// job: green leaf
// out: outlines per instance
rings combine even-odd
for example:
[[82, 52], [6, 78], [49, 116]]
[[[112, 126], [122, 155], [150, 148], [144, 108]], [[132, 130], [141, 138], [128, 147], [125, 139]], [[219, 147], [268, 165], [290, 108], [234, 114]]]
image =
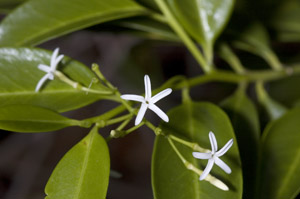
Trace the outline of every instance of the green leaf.
[[225, 26], [228, 21], [230, 15], [232, 11], [235, 1], [233, 0], [184, 0], [166, 0], [177, 19], [181, 24], [188, 32], [192, 36], [201, 44], [205, 47], [206, 46], [212, 46], [214, 42]]
[[146, 36], [151, 39], [158, 39], [163, 40], [174, 41], [179, 42], [180, 40], [177, 35], [173, 32], [169, 26], [161, 22], [153, 20], [153, 19], [145, 17], [134, 17], [136, 18], [125, 19], [119, 20], [112, 23], [122, 27], [129, 28], [135, 30], [137, 30], [142, 32], [147, 33]]
[[288, 42], [299, 41], [300, 39], [300, 24], [299, 20], [300, 16], [300, 2], [296, 0], [285, 0], [287, 1], [283, 1], [283, 3], [277, 10], [273, 16], [274, 16], [271, 20], [271, 24], [273, 28], [277, 31], [278, 36], [281, 41]]
[[0, 107], [0, 129], [18, 132], [40, 132], [53, 131], [64, 128], [70, 126], [80, 126], [84, 125], [82, 122], [64, 117], [53, 111], [39, 107], [35, 106], [27, 105], [9, 105]]
[[105, 198], [108, 186], [109, 178], [110, 164], [109, 151], [106, 142], [98, 132], [97, 127], [94, 127], [88, 135], [77, 144], [69, 151], [65, 155], [60, 161], [53, 172], [46, 186], [45, 191], [47, 196], [46, 199], [100, 199]]
[[[229, 165], [233, 172], [229, 175], [215, 165], [211, 172], [212, 175], [215, 176], [229, 187], [230, 191], [222, 191], [206, 181], [199, 181], [199, 176], [186, 168], [174, 151], [165, 137], [161, 136], [156, 137], [153, 154], [152, 165], [152, 182], [155, 199], [221, 199], [240, 199], [242, 196], [242, 177], [241, 166], [238, 147], [232, 127], [228, 118], [222, 110], [213, 104], [193, 102], [189, 101], [171, 110], [168, 114], [170, 119], [170, 123], [162, 123], [161, 128], [163, 133], [174, 135], [188, 141], [198, 143], [201, 147], [210, 148], [208, 133], [212, 130], [215, 134], [220, 148], [233, 137], [234, 143], [232, 147], [221, 159]], [[208, 161], [203, 160], [199, 161], [193, 158], [191, 149], [181, 144], [175, 142], [176, 146], [185, 159], [190, 162], [195, 166], [203, 170]]]
[[5, 13], [7, 13], [22, 3], [23, 3], [28, 0], [0, 0], [0, 12]]
[[258, 158], [258, 145], [260, 137], [260, 127], [259, 122], [258, 113], [254, 104], [248, 97], [245, 92], [245, 88], [239, 88], [233, 95], [224, 100], [221, 104], [222, 107], [226, 112], [230, 118], [239, 144], [239, 149], [241, 156], [243, 175], [243, 199], [254, 198], [254, 194], [256, 182], [256, 178], [255, 176], [257, 164]]
[[[38, 82], [45, 74], [45, 73], [36, 67], [41, 63], [49, 65], [52, 52], [37, 49], [23, 48], [0, 48], [0, 102], [1, 106], [12, 104], [29, 104], [43, 107], [60, 112], [76, 109], [89, 104], [104, 97], [102, 95], [83, 92], [75, 89], [63, 82], [56, 79], [52, 81], [48, 80], [39, 93], [35, 93], [35, 88]], [[61, 71], [73, 80], [78, 82], [88, 87], [92, 79], [95, 75], [84, 65], [67, 57], [65, 57], [59, 65], [57, 69]], [[100, 91], [106, 89], [99, 83], [93, 84], [92, 88], [100, 90]]]
[[287, 113], [281, 118], [268, 125], [264, 132], [262, 142], [262, 150], [260, 166], [261, 165], [259, 176], [261, 177], [259, 180], [259, 199], [290, 199], [295, 198], [300, 191], [300, 130], [299, 126], [300, 108], [295, 108]]
[[264, 108], [268, 114], [271, 120], [275, 120], [279, 118], [287, 112], [287, 108], [275, 100], [271, 98], [265, 90], [262, 83], [257, 83], [256, 86], [256, 91], [258, 98], [258, 100], [260, 103]]
[[289, 77], [268, 83], [268, 91], [271, 97], [275, 99], [279, 102], [286, 106], [290, 107], [295, 106], [298, 101], [300, 101], [300, 87], [296, 85], [300, 85], [300, 76], [298, 75], [294, 75]]
[[269, 36], [267, 31], [262, 24], [256, 23], [251, 25], [246, 29], [246, 31], [242, 33], [240, 40], [235, 42], [234, 45], [238, 48], [249, 52], [257, 55], [261, 57], [271, 66], [275, 69], [281, 69], [282, 64], [281, 64], [276, 55], [272, 50], [270, 46], [270, 41]]
[[0, 25], [0, 45], [13, 45], [17, 46], [24, 45], [35, 45], [55, 37], [62, 35], [97, 24], [117, 19], [138, 15], [144, 14], [147, 10], [130, 0], [89, 0], [87, 3], [80, 0], [30, 0], [19, 7], [7, 16]]

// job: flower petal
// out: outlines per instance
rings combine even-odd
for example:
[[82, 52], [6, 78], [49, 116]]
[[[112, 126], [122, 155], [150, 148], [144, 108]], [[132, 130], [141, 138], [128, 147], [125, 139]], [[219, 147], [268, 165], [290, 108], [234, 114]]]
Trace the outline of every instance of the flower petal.
[[59, 55], [55, 60], [54, 62], [51, 62], [51, 67], [52, 71], [55, 71], [57, 67], [59, 62], [63, 59], [64, 55]]
[[223, 161], [219, 158], [217, 157], [213, 158], [215, 159], [215, 164], [216, 164], [228, 174], [232, 173], [231, 172], [231, 170], [229, 166]]
[[192, 153], [195, 158], [200, 159], [210, 159], [212, 155], [210, 154], [212, 153], [206, 153], [194, 152]]
[[138, 113], [135, 121], [135, 125], [138, 125], [142, 120], [144, 116], [147, 109], [148, 105], [144, 103], [142, 103], [140, 109]]
[[151, 98], [150, 101], [152, 103], [156, 103], [156, 102], [170, 94], [172, 91], [173, 90], [169, 88], [167, 89], [166, 89], [160, 92]]
[[168, 116], [158, 107], [154, 104], [151, 103], [149, 106], [149, 110], [150, 109], [157, 114], [160, 118], [166, 122], [170, 121], [169, 120]]
[[38, 92], [42, 86], [49, 77], [49, 74], [47, 74], [43, 76], [39, 81], [36, 87], [35, 92]]
[[150, 79], [148, 75], [145, 75], [144, 77], [145, 91], [145, 99], [148, 100], [150, 99], [152, 95], [151, 90], [151, 84]]
[[51, 70], [52, 69], [48, 66], [43, 64], [39, 64], [38, 66], [38, 70], [39, 69], [47, 73], [49, 73]]
[[209, 137], [212, 150], [212, 153], [215, 153], [218, 149], [217, 142], [214, 134], [211, 130], [209, 133]]
[[207, 174], [208, 175], [212, 168], [214, 163], [214, 159], [210, 159], [209, 158], [208, 163], [206, 167], [201, 175], [199, 179], [200, 179], [200, 181], [206, 178]]
[[126, 95], [121, 95], [121, 97], [122, 99], [136, 101], [141, 102], [145, 102], [145, 100], [143, 96], [136, 95], [130, 94], [124, 94]]
[[225, 154], [230, 148], [233, 144], [233, 139], [232, 139], [228, 141], [223, 148], [222, 148], [217, 152], [216, 153], [217, 156], [219, 157]]
[[54, 62], [55, 63], [56, 58], [59, 52], [59, 48], [57, 47], [53, 52], [51, 56], [51, 60], [50, 63], [51, 69]]

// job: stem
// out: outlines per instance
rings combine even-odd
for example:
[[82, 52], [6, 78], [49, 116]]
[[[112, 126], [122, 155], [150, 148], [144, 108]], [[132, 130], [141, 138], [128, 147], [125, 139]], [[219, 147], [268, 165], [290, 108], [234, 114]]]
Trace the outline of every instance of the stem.
[[94, 117], [83, 120], [84, 121], [94, 123], [101, 121], [105, 121], [125, 111], [126, 110], [124, 106], [121, 105], [117, 107], [99, 116]]
[[[187, 169], [192, 171], [200, 176], [203, 172], [203, 171], [199, 169], [185, 159], [181, 153], [179, 151], [173, 142], [170, 138], [167, 138], [172, 148], [180, 159]], [[204, 180], [208, 181], [210, 183], [218, 188], [222, 190], [227, 191], [229, 190], [228, 186], [218, 179], [213, 176], [209, 174], [208, 174], [206, 178]]]
[[178, 142], [189, 147], [193, 150], [198, 151], [204, 153], [210, 152], [210, 150], [200, 147], [197, 143], [193, 143], [188, 141], [186, 141], [180, 138], [173, 135], [168, 135], [168, 139], [169, 138]]
[[203, 56], [196, 45], [195, 44], [189, 37], [173, 15], [166, 4], [164, 0], [155, 0], [160, 9], [167, 19], [169, 23], [169, 24], [177, 34], [182, 40], [185, 44], [186, 46], [200, 65], [206, 74], [212, 71], [212, 67], [206, 63], [206, 62]]
[[125, 115], [109, 120], [105, 122], [106, 126], [121, 122], [127, 119], [131, 119], [132, 118], [132, 114], [131, 113], [126, 115]]
[[62, 81], [66, 83], [76, 89], [79, 90], [88, 92], [93, 93], [105, 95], [110, 95], [114, 93], [110, 90], [96, 90], [85, 87], [80, 84], [79, 83], [74, 81], [70, 79], [61, 72], [59, 71], [55, 71], [55, 76], [59, 78]]

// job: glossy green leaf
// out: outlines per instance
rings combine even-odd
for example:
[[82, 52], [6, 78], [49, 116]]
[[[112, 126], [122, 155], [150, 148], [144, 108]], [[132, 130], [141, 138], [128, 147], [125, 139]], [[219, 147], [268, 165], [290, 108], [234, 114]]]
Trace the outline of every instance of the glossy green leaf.
[[[170, 119], [169, 123], [163, 123], [161, 126], [163, 133], [175, 135], [189, 141], [198, 143], [201, 146], [210, 149], [209, 137], [208, 136], [209, 131], [213, 131], [216, 136], [219, 148], [225, 145], [226, 142], [232, 138], [234, 139], [234, 143], [232, 147], [221, 159], [231, 167], [232, 172], [229, 176], [215, 164], [212, 170], [211, 174], [221, 180], [229, 187], [230, 191], [224, 191], [215, 187], [207, 181], [199, 181], [199, 176], [186, 168], [174, 151], [165, 137], [161, 136], [156, 137], [153, 154], [152, 165], [152, 182], [155, 199], [202, 199], [240, 199], [242, 196], [242, 175], [240, 159], [238, 149], [238, 145], [230, 122], [227, 116], [221, 109], [214, 105], [209, 103], [199, 103], [189, 101], [171, 110], [168, 114]], [[185, 158], [195, 166], [201, 169], [205, 168], [207, 161], [200, 161], [192, 157], [192, 149], [176, 142], [175, 145]]]
[[[75, 89], [74, 88], [59, 80], [47, 81], [39, 93], [35, 93], [35, 88], [38, 82], [45, 74], [45, 73], [36, 67], [41, 63], [49, 65], [50, 59], [52, 52], [37, 49], [23, 48], [0, 48], [0, 103], [2, 106], [10, 104], [28, 104], [40, 106], [60, 112], [71, 110], [87, 105], [103, 97], [102, 95], [83, 92]], [[70, 78], [88, 87], [92, 79], [95, 75], [84, 65], [67, 57], [66, 56], [58, 67], [58, 70], [60, 70]], [[102, 90], [106, 89], [99, 83], [97, 84], [93, 84], [92, 88]]]
[[80, 126], [85, 125], [81, 122], [76, 120], [69, 119], [53, 111], [43, 108], [35, 106], [27, 105], [9, 105], [7, 106], [0, 106], [0, 129], [18, 132], [40, 132], [53, 131], [64, 128], [70, 126]]
[[255, 176], [257, 164], [258, 158], [258, 145], [260, 137], [260, 127], [259, 122], [258, 113], [254, 104], [248, 97], [245, 92], [244, 88], [239, 88], [233, 95], [224, 100], [221, 104], [222, 107], [226, 112], [230, 118], [238, 141], [242, 164], [243, 176], [243, 199], [250, 199], [254, 198], [254, 194], [256, 182], [256, 178]]
[[269, 124], [264, 132], [262, 143], [262, 152], [260, 165], [261, 165], [259, 176], [260, 176], [259, 183], [259, 197], [255, 198], [264, 199], [294, 199], [300, 191], [300, 127], [299, 129], [300, 108], [295, 108], [287, 113], [281, 118]]
[[201, 44], [204, 46], [211, 46], [217, 37], [221, 32], [225, 26], [228, 20], [233, 8], [235, 1], [233, 0], [201, 0], [203, 1], [195, 0], [185, 0], [187, 1], [179, 0], [164, 0], [168, 2], [169, 6], [173, 12], [177, 19], [181, 24], [188, 32], [191, 35]]
[[110, 161], [108, 148], [106, 142], [98, 132], [97, 127], [94, 127], [88, 135], [77, 144], [69, 151], [66, 154], [60, 161], [53, 172], [46, 186], [45, 191], [47, 196], [46, 199], [104, 199], [106, 195], [109, 181]]
[[19, 7], [7, 16], [0, 25], [0, 45], [14, 45], [18, 46], [23, 45], [34, 45], [55, 37], [77, 30], [97, 24], [113, 20], [141, 14], [147, 12], [144, 8], [130, 0], [90, 0], [86, 2], [79, 0], [30, 0]]

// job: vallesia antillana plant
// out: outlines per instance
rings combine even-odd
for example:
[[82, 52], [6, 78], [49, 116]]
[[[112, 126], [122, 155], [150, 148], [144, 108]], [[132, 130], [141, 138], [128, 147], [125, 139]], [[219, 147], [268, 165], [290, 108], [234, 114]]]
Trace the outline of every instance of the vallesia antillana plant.
[[[90, 0], [86, 2], [78, 0], [10, 0], [0, 0], [1, 11], [7, 13], [0, 25], [0, 128], [8, 131], [37, 133], [51, 131], [73, 126], [90, 129], [88, 135], [69, 150], [56, 166], [45, 188], [46, 199], [91, 199], [106, 198], [110, 169], [110, 159], [107, 141], [123, 137], [144, 126], [148, 127], [156, 135], [152, 160], [152, 185], [154, 198], [161, 199], [212, 199], [216, 198], [233, 199], [243, 198], [272, 199], [289, 199], [296, 198], [300, 190], [300, 130], [299, 126], [300, 110], [300, 92], [298, 87], [300, 70], [297, 54], [281, 56], [280, 45], [274, 47], [273, 43], [284, 45], [291, 42], [298, 44], [300, 37], [300, 2], [296, 0], [259, 1], [241, 0], [135, 0]], [[102, 73], [96, 63], [90, 68], [68, 57], [60, 54], [57, 47], [53, 52], [33, 47], [44, 42], [71, 32], [104, 23], [106, 25], [139, 34], [147, 38], [179, 43], [187, 48], [199, 66], [199, 74], [193, 77], [181, 75], [172, 77], [157, 89], [152, 90], [149, 75], [144, 75], [145, 95], [122, 94]], [[189, 89], [209, 82], [224, 82], [236, 85], [236, 91], [217, 105], [207, 102], [192, 100]], [[64, 112], [84, 107], [99, 100], [108, 100], [116, 102], [118, 106], [101, 115], [81, 120], [70, 119], [60, 114]], [[177, 90], [182, 91], [182, 103], [166, 113], [155, 104], [160, 100], [167, 100], [169, 95]], [[144, 117], [148, 108], [163, 120], [157, 127]], [[248, 95], [249, 89], [255, 93], [257, 101], [263, 109], [259, 109]], [[258, 116], [264, 110], [268, 115], [268, 120], [261, 124]], [[109, 136], [103, 139], [102, 132], [103, 127], [111, 127]], [[216, 60], [221, 58], [228, 67], [224, 70]], [[225, 146], [218, 151], [216, 136], [220, 146]], [[136, 118], [134, 127], [129, 122]], [[257, 63], [264, 63], [257, 66], [252, 65]], [[258, 57], [255, 62], [250, 60]]]

